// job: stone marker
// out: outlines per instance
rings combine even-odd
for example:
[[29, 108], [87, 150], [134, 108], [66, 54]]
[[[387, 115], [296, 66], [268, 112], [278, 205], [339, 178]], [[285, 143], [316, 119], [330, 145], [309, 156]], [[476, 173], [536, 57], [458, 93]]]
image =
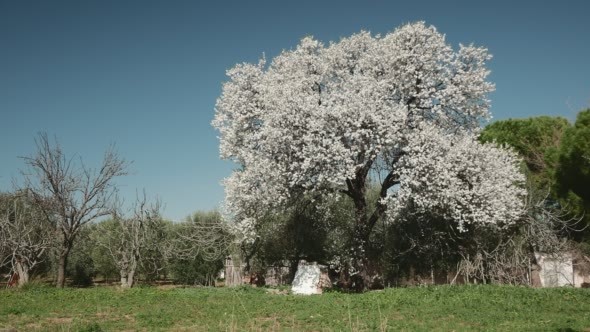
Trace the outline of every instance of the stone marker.
[[331, 284], [328, 275], [327, 267], [316, 263], [316, 262], [307, 263], [305, 260], [300, 260], [292, 285], [292, 293], [295, 294], [307, 295], [318, 294], [322, 294], [323, 288], [331, 287]]

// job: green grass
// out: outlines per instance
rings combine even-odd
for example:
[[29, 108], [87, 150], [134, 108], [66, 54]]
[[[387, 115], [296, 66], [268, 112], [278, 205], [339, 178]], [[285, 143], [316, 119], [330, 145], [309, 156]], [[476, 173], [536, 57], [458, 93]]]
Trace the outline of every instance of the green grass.
[[265, 331], [270, 330], [303, 331], [382, 331], [386, 330], [455, 331], [483, 330], [512, 331], [590, 331], [590, 290], [565, 288], [547, 289], [501, 286], [442, 286], [390, 289], [359, 294], [347, 294], [330, 292], [317, 296], [299, 296], [268, 293], [265, 289], [245, 288], [184, 288], [162, 289], [154, 287], [144, 287], [126, 290], [110, 287], [58, 289], [38, 286], [20, 290], [0, 290], [0, 331], [14, 329], [21, 331], [111, 331], [115, 330], [178, 331]]

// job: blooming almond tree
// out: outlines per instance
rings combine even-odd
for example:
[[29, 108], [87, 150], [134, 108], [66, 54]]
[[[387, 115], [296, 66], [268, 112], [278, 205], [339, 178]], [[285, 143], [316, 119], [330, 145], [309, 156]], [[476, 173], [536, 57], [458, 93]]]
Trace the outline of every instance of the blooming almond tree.
[[[522, 210], [522, 190], [517, 187], [522, 178], [517, 169], [517, 160], [514, 154], [489, 145], [480, 145], [474, 140], [482, 122], [490, 118], [488, 94], [495, 87], [485, 79], [490, 72], [484, 65], [491, 57], [485, 48], [462, 45], [455, 51], [434, 27], [419, 22], [406, 25], [384, 36], [362, 32], [328, 45], [306, 36], [294, 50], [284, 51], [269, 64], [263, 59], [257, 64], [239, 64], [228, 71], [229, 81], [224, 84], [222, 94], [218, 100], [213, 125], [220, 131], [220, 155], [243, 166], [226, 179], [226, 203], [234, 214], [250, 221], [264, 213], [281, 208], [295, 194], [348, 196], [355, 205], [355, 234], [352, 243], [353, 268], [364, 280], [368, 280], [365, 252], [374, 224], [386, 215], [394, 219], [398, 213], [407, 213], [409, 203], [417, 209], [433, 209], [459, 220], [459, 226], [468, 223], [510, 224]], [[369, 181], [379, 179], [381, 200], [370, 210], [366, 195]]]

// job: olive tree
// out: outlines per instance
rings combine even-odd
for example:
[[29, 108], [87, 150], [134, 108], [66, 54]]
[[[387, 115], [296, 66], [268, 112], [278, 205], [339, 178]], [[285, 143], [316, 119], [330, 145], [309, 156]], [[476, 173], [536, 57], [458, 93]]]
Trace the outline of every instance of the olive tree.
[[131, 216], [127, 217], [120, 212], [115, 210], [112, 216], [112, 220], [106, 221], [102, 223], [100, 228], [102, 232], [95, 232], [94, 237], [95, 242], [106, 250], [119, 270], [121, 285], [124, 288], [130, 288], [134, 286], [140, 266], [146, 261], [146, 251], [150, 250], [149, 246], [158, 246], [163, 244], [151, 243], [149, 240], [161, 225], [160, 203], [158, 202], [151, 204], [147, 201], [145, 192], [141, 198], [138, 197], [134, 206]]

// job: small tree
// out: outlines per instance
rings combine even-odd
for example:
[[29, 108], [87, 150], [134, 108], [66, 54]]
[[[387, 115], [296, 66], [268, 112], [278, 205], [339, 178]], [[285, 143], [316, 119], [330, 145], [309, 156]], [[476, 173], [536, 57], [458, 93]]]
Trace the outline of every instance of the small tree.
[[174, 279], [179, 282], [195, 284], [212, 284], [217, 274], [222, 267], [225, 258], [229, 252], [233, 237], [228, 228], [228, 225], [224, 222], [220, 213], [216, 211], [208, 212], [203, 212], [199, 211], [188, 217], [186, 221], [173, 225], [171, 235], [170, 249], [168, 252], [169, 260]]
[[575, 248], [572, 241], [568, 241], [565, 235], [579, 228], [580, 219], [571, 217], [569, 212], [560, 208], [555, 204], [547, 204], [547, 198], [532, 190], [528, 197], [526, 211], [519, 223], [511, 227], [499, 230], [488, 227], [476, 230], [474, 237], [462, 243], [461, 260], [457, 267], [458, 274], [462, 274], [469, 279], [484, 282], [508, 284], [520, 284], [533, 285], [538, 264], [535, 254], [540, 252], [558, 257]]
[[93, 169], [86, 166], [81, 159], [67, 158], [58, 142], [52, 144], [46, 133], [41, 133], [35, 141], [37, 150], [33, 156], [23, 158], [29, 170], [23, 172], [26, 188], [32, 193], [36, 203], [41, 209], [47, 220], [54, 223], [61, 237], [58, 256], [57, 287], [64, 287], [68, 257], [77, 235], [82, 226], [102, 216], [108, 215], [111, 211], [112, 199], [116, 191], [114, 178], [127, 174], [127, 163], [119, 157], [112, 147], [106, 151], [101, 166], [97, 169]]
[[157, 231], [160, 219], [160, 206], [159, 202], [149, 205], [144, 192], [142, 199], [138, 198], [135, 204], [132, 217], [126, 218], [118, 212], [113, 213], [113, 219], [102, 223], [103, 234], [95, 234], [95, 241], [108, 251], [119, 270], [121, 281], [121, 287], [126, 288], [133, 287], [140, 267], [145, 259], [146, 250], [150, 249], [148, 246], [148, 240], [152, 234]]
[[188, 257], [202, 256], [206, 260], [214, 260], [223, 259], [227, 253], [228, 248], [231, 242], [231, 235], [228, 230], [228, 225], [224, 222], [220, 213], [216, 211], [206, 212], [197, 211], [184, 222], [177, 226], [175, 240], [176, 242], [174, 255]]

